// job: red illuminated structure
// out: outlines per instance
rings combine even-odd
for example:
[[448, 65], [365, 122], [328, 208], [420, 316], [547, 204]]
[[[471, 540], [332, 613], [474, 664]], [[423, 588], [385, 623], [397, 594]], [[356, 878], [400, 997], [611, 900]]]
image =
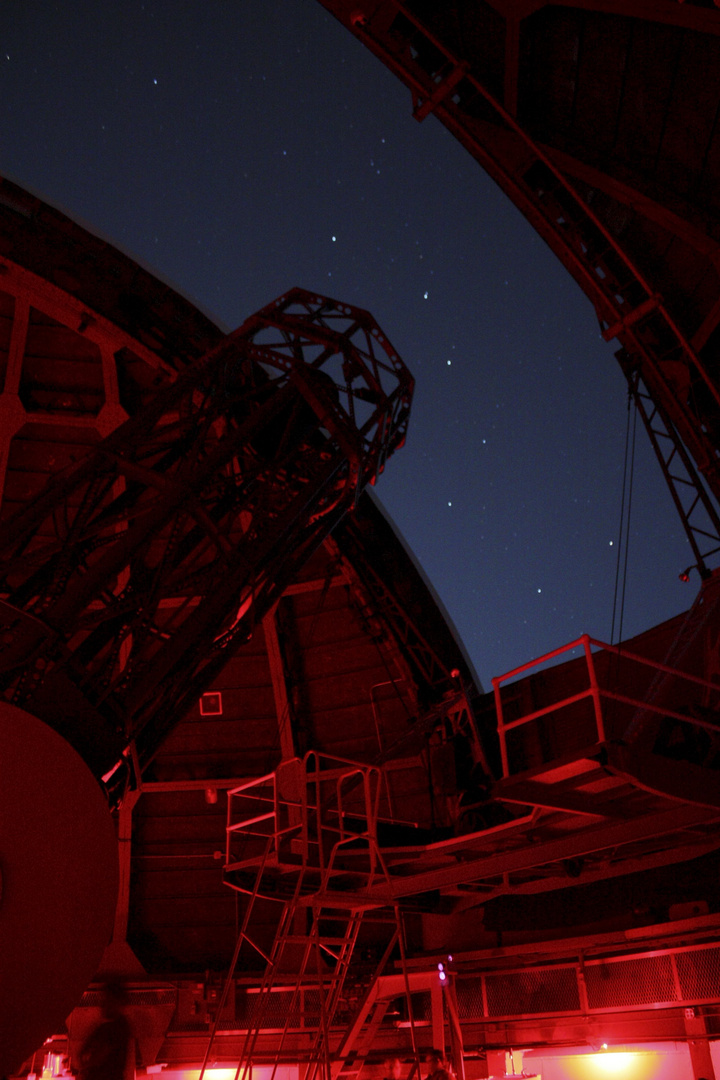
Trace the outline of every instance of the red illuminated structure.
[[594, 305], [605, 341], [619, 341], [619, 360], [674, 497], [701, 571], [718, 546], [720, 479], [718, 447], [720, 395], [716, 376], [720, 282], [717, 254], [718, 89], [714, 78], [718, 68], [720, 16], [708, 2], [546, 4], [532, 0], [459, 1], [434, 6], [420, 2], [321, 0], [330, 10], [410, 88], [415, 120], [436, 116], [497, 182], [561, 260]]
[[[452, 3], [323, 0], [324, 5], [409, 88], [415, 120], [434, 115], [450, 130], [525, 214], [594, 304], [604, 339], [619, 341], [618, 358], [691, 543], [696, 567], [705, 585], [690, 613], [617, 650], [594, 654], [589, 640], [576, 643], [586, 655], [548, 672], [524, 670], [494, 682], [503, 769], [494, 796], [523, 805], [535, 823], [565, 814], [546, 851], [576, 884], [565, 886], [535, 859], [543, 850], [543, 833], [529, 826], [518, 849], [487, 865], [502, 873], [486, 893], [485, 924], [529, 942], [573, 933], [624, 901], [624, 933], [635, 935], [638, 923], [660, 923], [649, 935], [655, 955], [622, 960], [620, 942], [586, 938], [570, 946], [549, 942], [541, 951], [548, 963], [578, 962], [576, 1005], [587, 1020], [578, 1027], [564, 1020], [553, 1037], [601, 1045], [603, 1024], [591, 1019], [594, 1010], [608, 1010], [605, 1028], [612, 1040], [681, 1038], [683, 1023], [690, 1025], [693, 1076], [714, 1076], [705, 1035], [720, 1035], [713, 986], [718, 974], [717, 905], [714, 896], [719, 796], [717, 593], [718, 518], [720, 265], [718, 258], [720, 167], [720, 14], [711, 3], [566, 3], [458, 0]], [[504, 1036], [517, 1046], [547, 1041], [543, 1023], [532, 1016], [565, 1011], [570, 1000], [537, 965], [539, 953], [514, 976], [494, 973], [524, 956], [517, 938], [507, 952], [475, 954], [466, 963], [484, 979], [482, 1043], [493, 1042], [492, 1017], [515, 1015]], [[587, 814], [588, 837], [622, 839], [621, 848], [579, 850], [566, 831], [576, 814]], [[639, 822], [657, 799], [664, 800], [671, 820], [689, 819], [674, 835], [659, 822], [653, 842]], [[678, 931], [689, 952], [676, 956], [660, 947]], [[590, 957], [604, 971], [605, 987], [599, 997], [590, 976]], [[489, 987], [504, 983], [509, 999], [490, 1003]], [[703, 916], [699, 921], [672, 928], [673, 916]], [[678, 1025], [670, 1000], [687, 1004]], [[622, 1006], [632, 1011], [621, 1018], [608, 1015]], [[685, 869], [659, 870], [678, 859]], [[655, 1009], [652, 1021], [642, 1012], [643, 1003]]]
[[[123, 425], [62, 470], [33, 499], [23, 499], [0, 530], [0, 579], [3, 641], [0, 682], [7, 698], [43, 719], [79, 749], [99, 777], [110, 778], [126, 760], [135, 769], [134, 786], [178, 715], [186, 713], [224, 666], [236, 643], [246, 640], [336, 524], [356, 506], [365, 484], [374, 480], [395, 447], [404, 441], [412, 389], [411, 377], [368, 314], [296, 289], [255, 315], [162, 390], [158, 389]], [[45, 413], [68, 392], [54, 385], [27, 395]], [[68, 396], [69, 412], [83, 393]]]
[[[213, 1054], [230, 1058], [239, 1052], [238, 1022], [228, 1043], [215, 998], [236, 946], [240, 878], [229, 864], [223, 881], [229, 791], [283, 765], [285, 777], [315, 753], [358, 762], [384, 776], [372, 813], [415, 839], [451, 825], [447, 779], [432, 781], [427, 748], [436, 746], [447, 777], [447, 747], [458, 736], [474, 762], [486, 760], [470, 704], [478, 693], [470, 670], [427, 587], [391, 526], [363, 489], [383, 471], [388, 455], [404, 441], [413, 380], [368, 313], [294, 289], [226, 337], [183, 299], [102, 242], [6, 181], [0, 187], [0, 348], [3, 488], [0, 671], [4, 700], [40, 718], [75, 748], [114, 806], [120, 845], [120, 895], [104, 969], [131, 979], [130, 1008], [142, 1012], [141, 1064], [202, 1062], [213, 1016], [218, 1022]], [[19, 861], [33, 869], [37, 837], [23, 825], [23, 801], [14, 816], [13, 847], [4, 846], [4, 880], [12, 880]], [[69, 1023], [72, 1053], [95, 1016], [93, 990]], [[21, 961], [28, 939], [6, 922], [14, 909], [6, 902], [2, 945]], [[275, 933], [276, 907], [266, 901], [254, 910], [256, 941]], [[257, 976], [252, 968], [225, 995], [234, 1016]], [[37, 988], [7, 984], [2, 1001], [25, 999], [28, 1014], [38, 998]], [[318, 998], [303, 987], [299, 1027], [307, 1035]], [[353, 781], [343, 795], [358, 830], [358, 797]], [[45, 831], [52, 835], [52, 805], [47, 807]], [[91, 867], [82, 888], [94, 889]], [[372, 933], [363, 955], [378, 947]], [[6, 1055], [3, 1070], [20, 1066]]]
[[[389, 1053], [416, 1065], [421, 1051], [440, 1044], [468, 1080], [563, 1056], [566, 1075], [634, 1075], [713, 1076], [712, 1043], [720, 1037], [720, 706], [718, 684], [718, 425], [720, 13], [701, 3], [573, 4], [328, 0], [324, 5], [410, 87], [416, 120], [434, 113], [457, 136], [530, 219], [593, 301], [605, 338], [619, 340], [619, 360], [684, 522], [704, 587], [689, 613], [616, 648], [584, 638], [548, 657], [556, 666], [512, 672], [483, 697], [428, 587], [378, 505], [357, 490], [403, 437], [410, 386], [403, 369], [368, 315], [301, 293], [290, 293], [227, 338], [175, 293], [55, 212], [6, 183], [0, 192], [3, 517], [5, 599], [17, 614], [6, 623], [4, 693], [63, 732], [107, 785], [120, 838], [120, 897], [104, 969], [125, 976], [142, 1067], [181, 1071], [243, 1066], [270, 1077], [376, 1080]], [[97, 1016], [98, 986], [93, 984], [49, 1049], [73, 1052]], [[230, 378], [229, 397], [213, 398], [217, 378]], [[71, 692], [81, 704], [58, 715]]]

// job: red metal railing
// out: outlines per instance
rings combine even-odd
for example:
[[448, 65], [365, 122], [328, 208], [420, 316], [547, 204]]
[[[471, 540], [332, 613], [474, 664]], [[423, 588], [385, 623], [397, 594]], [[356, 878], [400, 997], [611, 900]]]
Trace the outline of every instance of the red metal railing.
[[226, 850], [226, 868], [256, 864], [266, 843], [270, 841], [270, 858], [286, 859], [289, 841], [296, 841], [295, 855], [300, 865], [322, 868], [337, 847], [360, 837], [376, 838], [380, 789], [380, 769], [310, 751], [304, 758], [281, 763], [276, 771], [250, 780], [228, 791]]
[[[646, 657], [584, 635], [575, 640], [492, 679], [496, 708], [503, 774], [504, 779], [514, 774], [508, 751], [508, 732], [557, 715], [560, 711], [584, 701], [590, 702], [594, 723], [594, 741], [601, 743], [620, 731], [617, 717], [625, 724], [642, 712], [650, 713], [659, 720], [671, 719], [718, 734], [718, 724], [691, 711], [695, 705], [706, 708], [709, 697], [717, 701], [720, 690], [718, 684]], [[549, 662], [572, 653], [581, 648], [585, 659], [584, 685], [570, 693], [564, 693], [563, 688], [579, 679], [577, 667], [571, 680], [555, 669], [548, 696], [552, 699], [522, 714], [506, 720], [508, 700], [503, 698], [503, 686], [545, 666]], [[642, 693], [633, 693], [633, 686], [637, 682], [637, 664], [645, 674], [646, 684]], [[607, 702], [613, 702], [622, 707], [610, 719], [614, 730], [609, 730]], [[623, 671], [632, 677], [623, 679]], [[679, 696], [683, 706], [676, 705]], [[624, 685], [631, 684], [627, 693]]]

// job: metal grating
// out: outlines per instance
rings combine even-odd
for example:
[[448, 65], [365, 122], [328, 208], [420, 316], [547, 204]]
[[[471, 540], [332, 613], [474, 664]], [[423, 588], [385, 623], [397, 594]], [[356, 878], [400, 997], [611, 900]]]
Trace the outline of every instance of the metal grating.
[[[242, 994], [237, 996], [236, 1014], [237, 1020], [241, 1027], [260, 1021], [260, 1028], [265, 1029], [283, 1029], [287, 1023], [290, 1029], [314, 1028], [319, 1024], [321, 1015], [320, 996], [318, 989], [302, 989], [298, 992], [288, 989], [261, 994], [262, 1001], [257, 993]], [[256, 1013], [255, 1009], [260, 1009], [260, 1014]]]
[[720, 988], [720, 948], [707, 948], [678, 953], [676, 957], [676, 966], [683, 1000], [716, 999]]
[[321, 1022], [321, 1003], [320, 992], [317, 990], [305, 990], [302, 995], [302, 1002], [303, 1012], [302, 1016], [303, 1026], [308, 1027], [315, 1027]]
[[432, 1014], [431, 994], [427, 992], [416, 993], [411, 993], [411, 1004], [414, 1021], [430, 1021]]
[[469, 1020], [478, 1019], [484, 1017], [482, 982], [482, 978], [458, 979], [456, 983], [456, 990], [459, 1016], [461, 1020]]
[[594, 1009], [619, 1008], [676, 1001], [677, 997], [670, 955], [661, 955], [614, 962], [588, 963], [585, 972], [589, 1008]]
[[456, 988], [459, 1018], [462, 1022], [473, 1023], [488, 1017], [514, 1018], [534, 1015], [585, 1012], [589, 1013], [631, 1008], [672, 1006], [682, 1002], [720, 1001], [720, 946], [701, 946], [630, 958], [586, 961], [583, 971], [588, 1004], [582, 1004], [580, 970], [576, 965], [550, 966], [456, 978]]
[[489, 1016], [495, 1017], [580, 1011], [580, 1003], [575, 968], [545, 968], [487, 976], [485, 981]]
[[[237, 1004], [237, 1018], [243, 1028], [251, 1023], [256, 1016], [255, 1009], [261, 1009], [262, 1028], [282, 1028], [285, 1024], [293, 1001], [293, 990], [267, 993], [263, 995], [260, 1002], [256, 993], [250, 993], [239, 998]], [[295, 1027], [299, 1025], [299, 1015], [291, 1015], [290, 1020], [290, 1026]]]

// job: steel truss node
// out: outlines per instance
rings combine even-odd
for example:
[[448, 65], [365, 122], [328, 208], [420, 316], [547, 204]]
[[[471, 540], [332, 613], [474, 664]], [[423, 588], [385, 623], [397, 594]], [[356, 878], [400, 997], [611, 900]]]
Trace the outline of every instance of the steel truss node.
[[256, 314], [75, 464], [53, 477], [43, 492], [0, 528], [0, 687], [7, 698], [45, 719], [84, 753], [98, 776], [109, 776], [128, 758], [139, 776], [164, 737], [226, 663], [231, 648], [248, 637], [307, 559], [381, 471], [389, 455], [404, 442], [414, 381], [372, 318], [364, 311], [296, 289]]

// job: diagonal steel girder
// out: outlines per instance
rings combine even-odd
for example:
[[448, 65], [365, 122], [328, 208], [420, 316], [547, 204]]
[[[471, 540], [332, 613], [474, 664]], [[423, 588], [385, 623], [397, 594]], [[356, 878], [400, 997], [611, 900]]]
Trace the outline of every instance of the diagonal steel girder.
[[[486, 833], [462, 838], [466, 842], [455, 849], [463, 860], [448, 866], [430, 868], [404, 877], [397, 876], [356, 894], [358, 906], [382, 906], [405, 897], [433, 891], [452, 889], [459, 885], [496, 877], [503, 874], [538, 868], [557, 862], [635, 843], [648, 841], [689, 829], [709, 826], [720, 821], [720, 814], [717, 810], [685, 804], [677, 804], [660, 811], [630, 820], [613, 822], [580, 830], [569, 835], [535, 843], [527, 841], [521, 848], [473, 857], [472, 841], [481, 842]], [[431, 847], [426, 850], [430, 858], [434, 854]]]

